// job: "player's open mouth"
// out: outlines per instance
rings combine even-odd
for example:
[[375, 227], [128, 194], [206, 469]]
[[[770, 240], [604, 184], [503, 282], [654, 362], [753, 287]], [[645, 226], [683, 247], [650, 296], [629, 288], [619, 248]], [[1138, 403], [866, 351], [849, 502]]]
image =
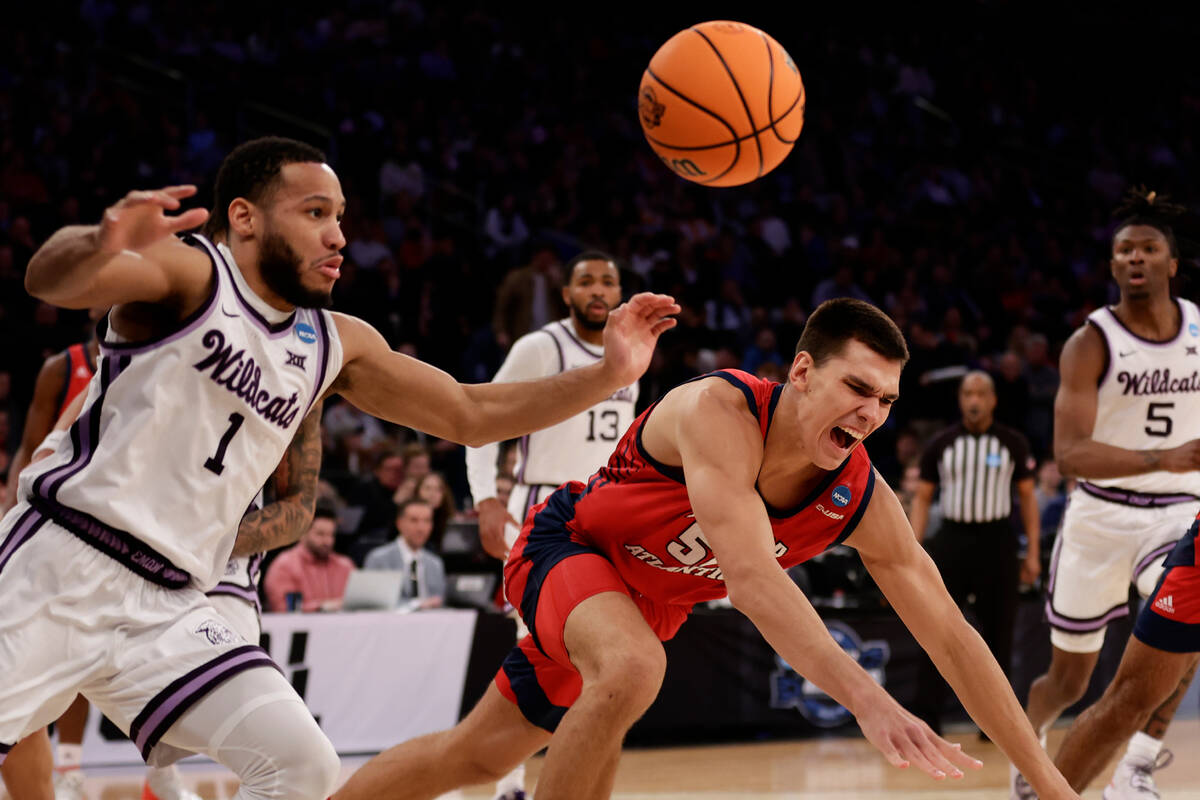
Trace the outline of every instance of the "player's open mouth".
[[1145, 284], [1146, 280], [1146, 276], [1143, 272], [1137, 271], [1135, 272], [1131, 272], [1129, 276], [1129, 285], [1138, 286]]
[[863, 435], [840, 426], [834, 426], [831, 430], [830, 437], [834, 444], [840, 449], [847, 450], [851, 448], [863, 438]]

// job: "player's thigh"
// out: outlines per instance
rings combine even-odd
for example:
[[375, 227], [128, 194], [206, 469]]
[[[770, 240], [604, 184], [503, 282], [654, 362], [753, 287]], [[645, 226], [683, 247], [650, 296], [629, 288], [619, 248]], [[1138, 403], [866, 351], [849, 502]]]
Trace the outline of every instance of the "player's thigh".
[[112, 658], [110, 673], [86, 683], [81, 692], [120, 728], [127, 733], [146, 759], [175, 722], [215, 689], [242, 672], [263, 667], [276, 668], [266, 652], [237, 633], [201, 592], [189, 589], [175, 591], [145, 592], [141, 600], [149, 609], [167, 607], [172, 613], [154, 615], [166, 618], [152, 625], [137, 625], [132, 621], [123, 627], [123, 637]]
[[1162, 574], [1165, 560], [1180, 539], [1190, 533], [1195, 522], [1196, 505], [1189, 503], [1156, 509], [1152, 521], [1145, 526], [1142, 545], [1135, 557], [1132, 582], [1142, 597], [1149, 597], [1154, 590]]
[[657, 636], [643, 617], [641, 612], [627, 594], [610, 591], [596, 594], [578, 604], [567, 618], [563, 634], [565, 647], [573, 664], [578, 668], [584, 680], [610, 676], [622, 676], [631, 682], [652, 683], [656, 692], [665, 668], [665, 653]]
[[214, 593], [207, 596], [214, 609], [227, 622], [234, 631], [250, 644], [259, 644], [261, 637], [261, 621], [258, 609], [253, 603], [232, 594]]
[[105, 669], [105, 660], [118, 641], [101, 623], [111, 616], [121, 617], [126, 570], [51, 523], [28, 524], [38, 516], [21, 504], [10, 513], [7, 530], [0, 540], [0, 676], [0, 745], [9, 745], [56, 720], [72, 703], [80, 686]]
[[1107, 623], [1127, 614], [1128, 591], [1144, 541], [1137, 533], [1155, 516], [1149, 510], [1129, 508], [1075, 493], [1068, 507], [1053, 556], [1046, 607], [1047, 618], [1052, 628], [1051, 641], [1058, 648], [1072, 652], [1090, 652], [1101, 648]]

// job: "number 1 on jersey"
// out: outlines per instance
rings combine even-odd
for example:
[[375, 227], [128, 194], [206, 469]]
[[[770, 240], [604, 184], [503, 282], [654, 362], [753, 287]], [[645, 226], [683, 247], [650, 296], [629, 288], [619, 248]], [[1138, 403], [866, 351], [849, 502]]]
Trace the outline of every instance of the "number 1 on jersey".
[[215, 474], [220, 475], [224, 468], [223, 462], [228, 445], [239, 430], [244, 421], [244, 416], [236, 412], [229, 415], [229, 426], [222, 436], [218, 445], [216, 453], [205, 461], [204, 467]]

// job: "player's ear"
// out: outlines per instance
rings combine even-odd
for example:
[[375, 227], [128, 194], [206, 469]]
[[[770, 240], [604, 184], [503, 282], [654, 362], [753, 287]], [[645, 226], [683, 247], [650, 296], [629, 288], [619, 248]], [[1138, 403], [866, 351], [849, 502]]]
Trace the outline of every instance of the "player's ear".
[[1178, 268], [1178, 263], [1179, 263], [1177, 258], [1173, 258], [1170, 260], [1169, 277], [1173, 278], [1176, 276]]
[[233, 200], [230, 204], [227, 214], [229, 221], [229, 228], [231, 232], [236, 234], [242, 238], [251, 238], [255, 232], [255, 223], [253, 207], [251, 203], [245, 199], [240, 197]]
[[811, 355], [803, 350], [797, 353], [789, 370], [788, 375], [789, 382], [799, 390], [802, 391], [806, 390], [812, 368], [816, 365]]

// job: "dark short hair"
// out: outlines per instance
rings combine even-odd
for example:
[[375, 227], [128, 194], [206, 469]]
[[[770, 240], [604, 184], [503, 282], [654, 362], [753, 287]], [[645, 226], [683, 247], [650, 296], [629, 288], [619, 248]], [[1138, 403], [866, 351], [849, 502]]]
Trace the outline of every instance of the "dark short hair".
[[427, 501], [418, 497], [412, 497], [398, 504], [396, 518], [398, 519], [403, 516], [409, 506], [420, 505], [430, 508], [431, 512], [434, 510], [432, 505]]
[[240, 197], [258, 205], [277, 188], [283, 166], [292, 163], [326, 163], [325, 153], [315, 147], [293, 139], [272, 136], [255, 139], [237, 146], [226, 156], [217, 173], [214, 188], [214, 206], [203, 230], [210, 237], [224, 235], [229, 229], [228, 207], [236, 199]]
[[1187, 210], [1184, 206], [1170, 202], [1167, 197], [1140, 186], [1126, 192], [1121, 203], [1113, 212], [1113, 216], [1119, 220], [1112, 237], [1114, 247], [1118, 235], [1126, 228], [1137, 225], [1152, 227], [1162, 234], [1167, 243], [1170, 256], [1174, 258], [1180, 258], [1180, 249], [1173, 225], [1184, 216]]
[[336, 508], [333, 503], [323, 499], [317, 501], [314, 510], [313, 519], [331, 519], [336, 521], [338, 517]]
[[883, 312], [869, 303], [851, 298], [835, 298], [824, 302], [809, 316], [796, 348], [796, 355], [805, 350], [811, 356], [816, 366], [820, 366], [830, 358], [840, 354], [850, 340], [856, 340], [888, 359], [905, 363], [910, 355], [902, 333], [893, 321]]
[[600, 250], [594, 249], [589, 249], [580, 253], [568, 261], [565, 266], [565, 273], [567, 281], [569, 282], [576, 266], [582, 262], [591, 261], [602, 261], [610, 263], [619, 270], [615, 257], [610, 254]]

